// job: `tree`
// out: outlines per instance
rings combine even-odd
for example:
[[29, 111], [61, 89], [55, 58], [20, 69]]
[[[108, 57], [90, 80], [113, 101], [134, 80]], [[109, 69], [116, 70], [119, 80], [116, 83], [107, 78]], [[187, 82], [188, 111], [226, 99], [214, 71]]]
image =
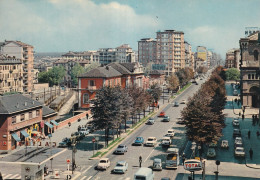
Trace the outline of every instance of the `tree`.
[[86, 70], [78, 63], [75, 64], [77, 65], [74, 65], [71, 71], [71, 78], [73, 86], [77, 86], [78, 84], [78, 79], [77, 77], [81, 74], [83, 74]]
[[168, 85], [168, 89], [172, 91], [176, 90], [179, 86], [179, 81], [178, 77], [174, 74], [173, 74], [167, 78]]
[[196, 70], [198, 74], [205, 74], [208, 70], [208, 68], [204, 66], [199, 66]]
[[226, 80], [239, 80], [240, 78], [240, 73], [238, 69], [234, 68], [232, 68], [228, 69], [225, 73], [226, 77]]
[[105, 133], [106, 145], [107, 147], [108, 143], [109, 129], [113, 129], [118, 127], [122, 120], [123, 114], [122, 115], [123, 109], [124, 109], [122, 105], [123, 103], [122, 99], [122, 95], [120, 87], [113, 87], [107, 86], [105, 87], [104, 87], [98, 91], [97, 92], [94, 100], [93, 101], [93, 107], [91, 107], [91, 111], [93, 119], [93, 121], [91, 121], [91, 124], [98, 129], [105, 129]]
[[152, 97], [155, 103], [156, 101], [156, 104], [159, 100], [161, 95], [162, 95], [162, 91], [160, 87], [156, 82], [155, 84], [151, 85], [149, 93]]
[[126, 133], [126, 124], [127, 118], [128, 120], [133, 110], [134, 100], [128, 92], [128, 90], [127, 89], [123, 89], [122, 92], [122, 97], [121, 95], [122, 101], [122, 107], [123, 105], [122, 112], [122, 117], [123, 115], [122, 120], [124, 121], [125, 131]]
[[49, 83], [50, 86], [56, 85], [60, 84], [63, 79], [65, 75], [65, 69], [61, 66], [54, 66], [53, 68], [46, 72], [43, 72], [39, 73], [39, 82], [42, 83]]

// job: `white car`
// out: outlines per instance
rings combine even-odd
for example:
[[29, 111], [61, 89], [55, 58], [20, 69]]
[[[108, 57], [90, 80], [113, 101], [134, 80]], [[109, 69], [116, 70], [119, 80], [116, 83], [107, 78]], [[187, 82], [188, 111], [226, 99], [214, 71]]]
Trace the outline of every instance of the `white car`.
[[78, 131], [84, 134], [85, 136], [89, 134], [89, 130], [86, 128], [82, 128]]
[[97, 169], [101, 170], [105, 170], [109, 168], [110, 166], [110, 162], [109, 158], [101, 158], [97, 166]]
[[233, 126], [239, 126], [240, 124], [239, 125], [239, 120], [235, 119], [233, 121]]
[[236, 137], [234, 142], [235, 144], [240, 143], [242, 143], [242, 138], [240, 137]]
[[148, 137], [147, 141], [145, 142], [145, 146], [155, 146], [157, 141], [158, 140], [154, 137]]
[[171, 138], [169, 137], [163, 137], [162, 142], [161, 140], [161, 145], [164, 146], [170, 146], [171, 144]]
[[186, 100], [182, 100], [181, 103], [182, 104], [186, 104]]
[[228, 140], [222, 140], [221, 144], [221, 148], [229, 148]]
[[166, 132], [168, 133], [164, 136], [168, 137], [172, 137], [176, 134], [175, 133], [173, 129], [170, 129]]
[[245, 152], [243, 147], [237, 147], [235, 150], [235, 156], [242, 157], [246, 156], [245, 155]]

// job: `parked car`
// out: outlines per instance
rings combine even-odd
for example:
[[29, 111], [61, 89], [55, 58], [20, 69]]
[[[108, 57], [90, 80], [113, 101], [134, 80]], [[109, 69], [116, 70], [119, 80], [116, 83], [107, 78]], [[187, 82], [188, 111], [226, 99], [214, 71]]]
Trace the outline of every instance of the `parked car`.
[[120, 173], [121, 174], [122, 173], [123, 174], [127, 171], [128, 167], [128, 163], [125, 161], [118, 161], [116, 164], [116, 166], [114, 168], [111, 172], [112, 173]]
[[159, 117], [164, 117], [165, 116], [165, 112], [163, 110], [161, 113], [160, 111]]
[[134, 141], [133, 145], [142, 145], [144, 142], [144, 138], [142, 137], [136, 137], [135, 141]]
[[217, 143], [213, 143], [213, 142], [209, 144], [209, 147], [212, 148], [216, 148], [217, 147]]
[[233, 132], [233, 137], [236, 137], [241, 136], [241, 131], [238, 129], [234, 129]]
[[216, 152], [214, 148], [209, 148], [207, 153], [207, 157], [211, 157], [210, 158], [216, 157]]
[[170, 121], [170, 117], [168, 116], [164, 116], [164, 119], [163, 117], [162, 122], [169, 122]]
[[186, 104], [186, 100], [182, 100], [181, 103], [182, 104]]
[[170, 146], [172, 141], [171, 142], [171, 138], [169, 137], [163, 137], [162, 142], [161, 140], [161, 145], [164, 146]]
[[234, 142], [235, 144], [240, 143], [242, 143], [242, 138], [240, 137], [236, 137]]
[[178, 117], [180, 118], [177, 118], [176, 124], [181, 124], [181, 125], [185, 124], [185, 122], [182, 118]]
[[145, 146], [155, 146], [157, 141], [158, 140], [154, 137], [148, 137], [147, 141], [145, 142]]
[[239, 125], [239, 120], [234, 119], [233, 122], [233, 126], [239, 126], [240, 124]]
[[114, 154], [125, 154], [123, 153], [127, 152], [128, 149], [126, 145], [120, 144], [116, 149], [114, 152]]
[[89, 134], [89, 129], [85, 128], [81, 128], [79, 131], [79, 132], [84, 134], [85, 136]]
[[144, 167], [141, 167], [134, 175], [134, 180], [153, 180], [154, 178], [154, 174], [152, 170], [152, 169]]
[[66, 137], [67, 138], [63, 138], [62, 140], [63, 141], [59, 143], [59, 147], [67, 147], [71, 146], [71, 140], [70, 139]]
[[241, 142], [237, 142], [236, 144], [235, 142], [234, 148], [236, 149], [238, 147], [243, 147], [243, 143]]
[[100, 170], [105, 170], [109, 168], [110, 166], [110, 162], [109, 158], [101, 158], [97, 166], [97, 169]]
[[147, 122], [145, 123], [148, 125], [153, 125], [155, 121], [153, 118], [149, 118]]
[[162, 163], [161, 159], [157, 158], [156, 157], [153, 161], [153, 165], [152, 168], [153, 170], [157, 170], [162, 171]]
[[175, 133], [173, 129], [170, 129], [166, 132], [168, 133], [164, 136], [168, 137], [172, 137], [176, 134]]
[[245, 152], [243, 147], [237, 147], [235, 150], [235, 156], [240, 157], [244, 157], [245, 156]]
[[175, 107], [179, 107], [179, 102], [175, 101], [173, 105]]
[[221, 144], [221, 148], [229, 148], [228, 140], [222, 140]]

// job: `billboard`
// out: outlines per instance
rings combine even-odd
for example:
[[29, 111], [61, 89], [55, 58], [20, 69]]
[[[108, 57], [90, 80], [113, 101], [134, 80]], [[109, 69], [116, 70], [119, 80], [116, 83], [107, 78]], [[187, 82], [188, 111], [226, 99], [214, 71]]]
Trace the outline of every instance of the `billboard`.
[[202, 162], [200, 160], [194, 159], [188, 159], [190, 160], [186, 160], [184, 163], [184, 169], [190, 171], [197, 171], [202, 170]]
[[260, 28], [258, 27], [245, 27], [245, 37], [247, 37], [254, 33], [258, 31], [260, 31]]

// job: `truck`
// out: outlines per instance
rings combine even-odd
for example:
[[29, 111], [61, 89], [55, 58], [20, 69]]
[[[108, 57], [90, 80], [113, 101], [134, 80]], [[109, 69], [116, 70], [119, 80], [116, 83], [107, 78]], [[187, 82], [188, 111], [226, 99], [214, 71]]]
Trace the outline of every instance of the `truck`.
[[172, 147], [168, 148], [167, 153], [168, 153], [166, 159], [166, 169], [177, 169], [179, 164], [179, 149], [177, 148], [170, 148]]

